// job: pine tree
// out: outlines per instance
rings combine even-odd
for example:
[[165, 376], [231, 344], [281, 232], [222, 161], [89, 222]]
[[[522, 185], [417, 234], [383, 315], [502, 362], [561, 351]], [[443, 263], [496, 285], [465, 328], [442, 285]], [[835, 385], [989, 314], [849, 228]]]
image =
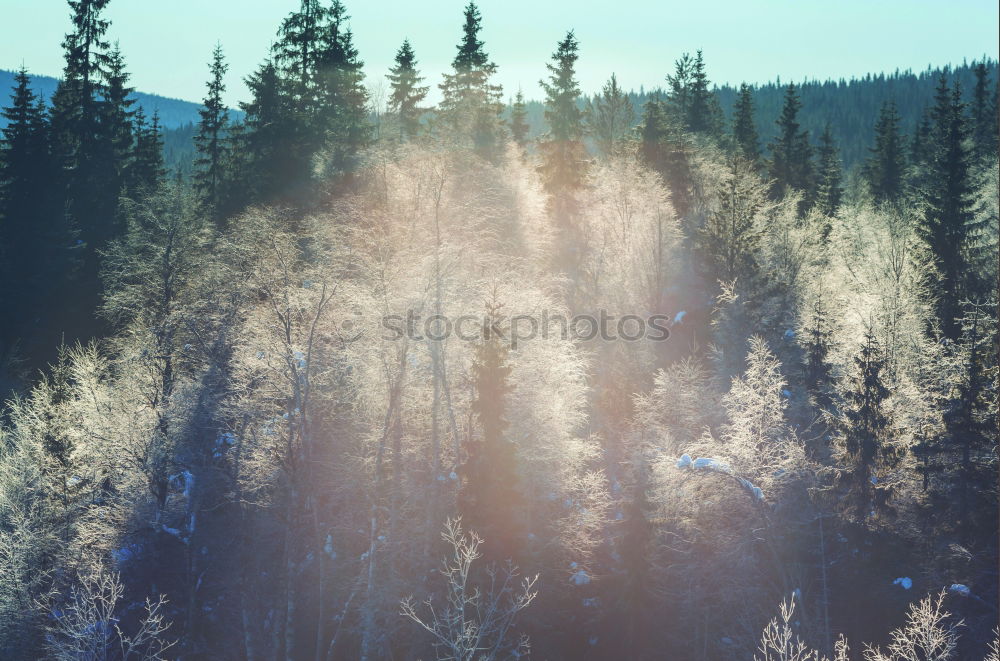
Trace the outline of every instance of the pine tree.
[[955, 351], [958, 374], [946, 399], [944, 418], [945, 434], [940, 443], [942, 452], [952, 460], [947, 463], [955, 468], [947, 472], [954, 491], [959, 493], [954, 507], [963, 537], [967, 542], [978, 524], [988, 525], [990, 520], [982, 518], [982, 514], [996, 509], [995, 488], [997, 463], [995, 458], [997, 421], [996, 399], [997, 375], [997, 360], [992, 340], [997, 334], [996, 305], [965, 303], [960, 321], [961, 335]]
[[643, 119], [640, 129], [640, 154], [643, 161], [651, 168], [660, 173], [671, 192], [671, 200], [675, 210], [682, 217], [686, 216], [691, 204], [692, 196], [692, 177], [690, 160], [692, 155], [692, 149], [687, 137], [671, 116], [670, 105], [656, 98], [648, 100], [644, 108]]
[[665, 108], [668, 112], [670, 119], [675, 123], [686, 128], [691, 106], [691, 92], [693, 76], [694, 63], [689, 53], [683, 53], [681, 57], [675, 61], [674, 74], [667, 74], [668, 93]]
[[933, 156], [929, 165], [925, 194], [925, 211], [919, 233], [934, 259], [940, 279], [937, 313], [941, 328], [947, 338], [957, 339], [960, 333], [958, 304], [976, 294], [978, 268], [989, 252], [980, 237], [987, 219], [975, 215], [971, 171], [971, 154], [969, 148], [969, 129], [959, 86], [950, 91], [946, 79], [942, 74], [935, 96], [935, 105], [931, 114], [933, 123], [932, 144]]
[[611, 77], [602, 90], [590, 104], [586, 117], [590, 133], [594, 136], [598, 149], [607, 157], [616, 156], [621, 150], [633, 125], [635, 114], [632, 104], [627, 95], [618, 85], [616, 76], [613, 72]]
[[481, 14], [476, 4], [470, 1], [464, 11], [463, 37], [457, 48], [458, 52], [452, 63], [453, 73], [445, 75], [440, 87], [443, 95], [439, 110], [442, 117], [460, 139], [470, 139], [477, 154], [488, 159], [495, 159], [499, 153], [501, 138], [500, 114], [503, 108], [500, 100], [502, 88], [490, 81], [497, 68], [490, 60], [479, 37], [481, 29]]
[[760, 163], [761, 155], [760, 143], [754, 119], [753, 89], [744, 82], [740, 88], [739, 95], [734, 107], [733, 134], [737, 149], [744, 158], [756, 166]]
[[[92, 250], [100, 247], [112, 236], [113, 209], [102, 208], [101, 203], [105, 201], [105, 174], [97, 152], [101, 143], [99, 93], [109, 64], [108, 43], [104, 38], [110, 23], [100, 16], [110, 0], [70, 0], [73, 28], [63, 42], [66, 61], [63, 76], [53, 97], [52, 119], [53, 149], [63, 174], [69, 212], [79, 225], [84, 239]], [[96, 278], [96, 255], [91, 255], [89, 272]]]
[[216, 44], [209, 68], [211, 77], [207, 84], [208, 92], [199, 111], [200, 119], [195, 140], [198, 156], [195, 161], [196, 172], [194, 179], [195, 187], [199, 194], [202, 206], [216, 217], [219, 211], [221, 190], [224, 176], [227, 144], [225, 135], [228, 123], [228, 110], [222, 97], [226, 87], [223, 79], [228, 69], [221, 46]]
[[879, 117], [875, 126], [875, 146], [869, 149], [871, 156], [864, 165], [863, 174], [873, 197], [876, 203], [898, 203], [903, 195], [903, 178], [906, 167], [904, 147], [905, 139], [899, 130], [900, 118], [894, 101], [886, 101], [881, 108]]
[[778, 135], [770, 146], [772, 157], [770, 165], [770, 175], [774, 182], [773, 189], [774, 194], [779, 197], [792, 192], [802, 193], [803, 198], [800, 207], [800, 214], [811, 207], [815, 191], [814, 172], [812, 160], [812, 148], [809, 142], [808, 132], [801, 129], [798, 119], [798, 114], [802, 106], [793, 83], [786, 90], [784, 105], [780, 117], [776, 122], [778, 129]]
[[688, 104], [685, 122], [687, 130], [695, 133], [718, 137], [722, 127], [722, 111], [715, 94], [712, 92], [705, 68], [702, 51], [699, 49], [692, 64], [690, 88], [687, 94]]
[[415, 54], [408, 40], [404, 40], [395, 57], [395, 65], [387, 76], [391, 84], [390, 109], [398, 115], [401, 139], [411, 139], [416, 136], [420, 128], [420, 117], [424, 110], [420, 105], [426, 98], [429, 88], [420, 84], [424, 79], [417, 70]]
[[268, 60], [245, 80], [253, 100], [239, 104], [245, 115], [245, 130], [241, 133], [243, 150], [234, 150], [246, 154], [246, 169], [239, 178], [244, 182], [244, 198], [238, 206], [264, 201], [272, 202], [288, 187], [290, 178], [297, 173], [298, 167], [292, 150], [293, 130], [288, 99], [284, 92], [284, 84], [275, 65]]
[[487, 307], [482, 339], [476, 348], [473, 370], [475, 397], [472, 406], [481, 430], [480, 439], [469, 442], [466, 449], [466, 461], [462, 468], [462, 483], [458, 497], [458, 507], [464, 522], [484, 537], [484, 554], [489, 560], [498, 562], [519, 557], [524, 538], [521, 516], [523, 500], [519, 487], [518, 456], [517, 447], [507, 437], [507, 401], [511, 392], [509, 381], [511, 369], [507, 362], [507, 348], [502, 339], [490, 330], [500, 322], [502, 305], [494, 299]]
[[106, 197], [102, 208], [111, 208], [117, 206], [117, 199], [126, 186], [127, 172], [130, 167], [134, 141], [133, 128], [135, 112], [132, 107], [135, 103], [133, 96], [134, 88], [128, 86], [129, 75], [125, 69], [125, 60], [116, 43], [107, 58], [106, 82], [99, 107], [100, 134], [101, 139], [97, 146], [99, 157], [105, 164], [100, 169], [105, 174], [104, 185]]
[[575, 75], [575, 64], [578, 57], [578, 42], [571, 30], [558, 45], [551, 62], [546, 65], [550, 73], [548, 81], [542, 80], [540, 84], [546, 93], [546, 104], [545, 117], [550, 129], [540, 142], [543, 160], [540, 168], [546, 188], [551, 192], [578, 188], [582, 183], [585, 171], [586, 152], [582, 144], [583, 126], [583, 115], [578, 104], [580, 92]]
[[49, 148], [49, 132], [44, 101], [30, 89], [30, 76], [23, 68], [16, 75], [10, 106], [3, 108], [2, 115], [6, 122], [0, 143], [0, 308], [4, 311], [0, 325], [0, 355], [7, 355], [19, 337], [36, 337], [43, 330], [38, 324], [51, 324], [52, 311], [51, 296], [65, 287], [70, 265], [70, 248], [72, 234], [59, 205], [59, 198], [50, 194], [56, 172]]
[[971, 107], [973, 128], [972, 135], [976, 155], [982, 158], [987, 158], [996, 154], [998, 143], [998, 129], [997, 90], [996, 85], [991, 85], [989, 78], [989, 72], [985, 60], [973, 67], [976, 80]]
[[329, 10], [322, 7], [319, 0], [301, 0], [299, 10], [292, 13], [283, 20], [278, 31], [278, 39], [272, 50], [274, 63], [288, 80], [292, 104], [303, 133], [300, 137], [307, 140], [308, 124], [318, 111], [320, 105], [318, 76], [320, 71], [321, 51], [321, 37]]
[[832, 137], [830, 124], [828, 122], [821, 136], [818, 157], [817, 207], [820, 212], [829, 217], [835, 215], [841, 204], [843, 195], [842, 178], [842, 168], [837, 147]]
[[527, 120], [527, 112], [523, 94], [521, 90], [519, 89], [511, 107], [510, 130], [515, 143], [523, 150], [527, 146], [530, 127]]
[[862, 521], [873, 515], [890, 512], [889, 500], [894, 492], [894, 486], [884, 480], [899, 461], [898, 451], [894, 445], [892, 418], [885, 405], [890, 393], [883, 380], [882, 372], [885, 368], [885, 358], [871, 328], [866, 333], [860, 352], [855, 358], [856, 373], [852, 376], [848, 390], [843, 395], [844, 402], [838, 423], [844, 469], [855, 516]]
[[710, 277], [712, 281], [737, 282], [749, 288], [758, 277], [757, 252], [763, 230], [761, 216], [768, 206], [766, 184], [759, 179], [752, 164], [738, 155], [729, 157], [728, 170], [725, 178], [720, 184], [717, 206], [711, 210], [698, 236], [698, 244], [710, 268]]
[[338, 0], [334, 0], [327, 14], [327, 19], [320, 33], [319, 74], [319, 108], [316, 118], [316, 134], [323, 147], [324, 172], [329, 176], [349, 175], [356, 167], [357, 154], [372, 140], [372, 127], [368, 119], [368, 95], [364, 83], [363, 65], [353, 41], [353, 35], [347, 24], [349, 17], [343, 4]]
[[134, 130], [135, 138], [134, 151], [128, 185], [131, 190], [144, 194], [156, 190], [163, 182], [166, 174], [164, 166], [163, 145], [163, 137], [160, 129], [158, 112], [154, 112], [151, 123], [147, 120], [144, 112], [141, 107], [136, 110]]
[[813, 303], [811, 313], [805, 334], [804, 355], [804, 381], [807, 389], [814, 399], [818, 407], [825, 408], [831, 405], [832, 367], [829, 361], [833, 332], [830, 324], [829, 313], [822, 298], [817, 298]]

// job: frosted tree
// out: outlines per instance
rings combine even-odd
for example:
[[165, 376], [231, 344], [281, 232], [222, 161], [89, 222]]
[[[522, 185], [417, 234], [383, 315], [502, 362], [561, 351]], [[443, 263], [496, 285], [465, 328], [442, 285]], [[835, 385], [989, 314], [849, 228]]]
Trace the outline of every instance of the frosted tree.
[[538, 594], [535, 588], [538, 577], [521, 577], [517, 568], [510, 563], [501, 568], [494, 564], [485, 569], [486, 579], [478, 582], [472, 575], [473, 563], [482, 556], [478, 550], [483, 540], [474, 532], [465, 535], [458, 519], [447, 521], [442, 537], [451, 550], [451, 556], [445, 560], [441, 573], [446, 582], [445, 603], [436, 608], [432, 598], [425, 602], [430, 616], [421, 616], [411, 598], [401, 601], [401, 613], [432, 635], [437, 659], [444, 661], [490, 661], [521, 658], [530, 650], [528, 637], [515, 634], [514, 628], [518, 614], [529, 606]]

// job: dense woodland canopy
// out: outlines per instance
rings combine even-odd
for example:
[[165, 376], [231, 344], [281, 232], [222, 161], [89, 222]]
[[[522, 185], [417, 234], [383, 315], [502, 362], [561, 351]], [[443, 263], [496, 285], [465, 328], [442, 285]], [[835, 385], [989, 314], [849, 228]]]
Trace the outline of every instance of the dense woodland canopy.
[[[553, 33], [553, 59], [539, 64], [544, 110], [500, 87], [475, 3], [454, 17], [457, 47], [451, 71], [440, 81], [421, 74], [419, 40], [401, 43], [382, 95], [372, 93], [343, 3], [306, 0], [278, 26], [271, 54], [246, 81], [253, 95], [237, 109], [224, 105], [225, 50], [208, 53], [207, 82], [188, 167], [167, 169], [161, 123], [138, 107], [101, 0], [74, 0], [65, 42], [65, 71], [49, 103], [20, 72], [7, 107], [0, 151], [0, 387], [8, 396], [0, 418], [0, 659], [706, 659], [918, 661], [998, 658], [997, 311], [998, 164], [996, 62], [840, 84], [716, 88], [701, 51], [666, 66], [660, 93], [626, 94], [613, 74], [601, 92], [585, 98], [575, 78], [588, 53], [573, 33]], [[600, 314], [657, 322], [670, 331], [626, 340], [551, 332], [513, 341], [523, 321]], [[472, 336], [439, 331], [466, 315]], [[444, 99], [434, 108], [426, 100], [433, 84]]]

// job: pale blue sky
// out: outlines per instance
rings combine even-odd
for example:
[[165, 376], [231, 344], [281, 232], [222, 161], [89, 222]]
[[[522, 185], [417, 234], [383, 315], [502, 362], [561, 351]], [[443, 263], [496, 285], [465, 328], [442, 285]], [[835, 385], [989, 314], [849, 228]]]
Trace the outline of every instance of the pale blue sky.
[[[540, 97], [537, 84], [557, 40], [571, 27], [582, 44], [578, 73], [585, 92], [596, 90], [614, 70], [625, 88], [657, 87], [680, 53], [703, 48], [713, 82], [760, 82], [775, 79], [826, 78], [961, 62], [963, 58], [997, 57], [1000, 14], [996, 0], [631, 0], [482, 0], [486, 48], [499, 67], [499, 80], [510, 95], [521, 85], [528, 97]], [[247, 98], [242, 80], [266, 56], [280, 20], [299, 5], [298, 0], [112, 0], [105, 15], [113, 21], [109, 36], [119, 41], [138, 89], [193, 101], [202, 98], [210, 53], [217, 40], [222, 43], [230, 63], [228, 102]], [[436, 84], [451, 62], [460, 33], [464, 0], [345, 0], [369, 80], [383, 77], [402, 38], [409, 36], [429, 82]], [[0, 68], [28, 67], [34, 74], [59, 75], [61, 68], [61, 40], [69, 25], [69, 10], [64, 0], [0, 0]]]

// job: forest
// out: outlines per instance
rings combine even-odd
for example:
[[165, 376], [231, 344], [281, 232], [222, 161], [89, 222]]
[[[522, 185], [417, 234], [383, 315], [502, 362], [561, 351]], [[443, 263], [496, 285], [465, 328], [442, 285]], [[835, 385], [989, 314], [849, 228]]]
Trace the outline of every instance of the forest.
[[709, 79], [707, 53], [679, 53], [658, 91], [624, 91], [611, 71], [603, 90], [584, 93], [576, 78], [588, 51], [572, 31], [553, 30], [551, 60], [537, 63], [545, 98], [534, 102], [499, 86], [477, 3], [433, 20], [454, 23], [455, 60], [440, 81], [422, 75], [417, 47], [404, 40], [389, 73], [366, 71], [342, 1], [305, 0], [277, 26], [270, 55], [246, 81], [251, 97], [234, 109], [224, 103], [228, 62], [221, 44], [210, 54], [191, 163], [169, 157], [160, 120], [138, 104], [103, 0], [69, 1], [64, 71], [50, 99], [22, 68], [4, 103], [0, 151], [0, 649], [2, 660], [509, 660], [998, 661], [998, 217], [1000, 210], [997, 62], [984, 57], [960, 67], [828, 83], [717, 86]]

